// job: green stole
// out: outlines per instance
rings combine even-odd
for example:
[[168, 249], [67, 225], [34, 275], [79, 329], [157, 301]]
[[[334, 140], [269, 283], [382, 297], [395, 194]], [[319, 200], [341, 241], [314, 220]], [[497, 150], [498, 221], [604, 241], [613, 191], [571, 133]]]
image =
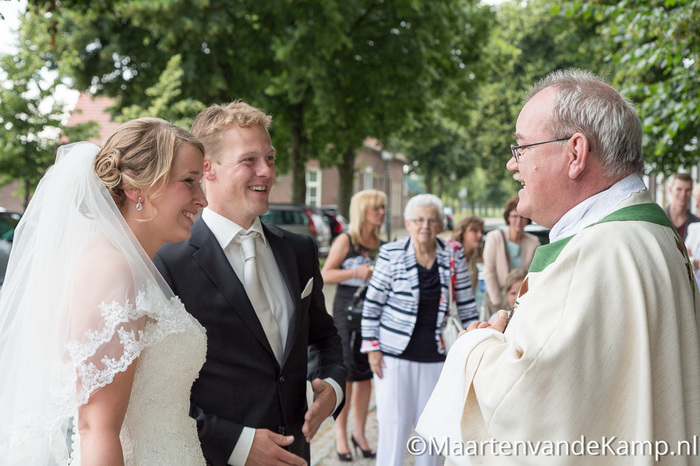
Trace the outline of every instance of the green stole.
[[[599, 224], [616, 221], [644, 221], [657, 224], [671, 228], [674, 232], [680, 244], [683, 244], [668, 216], [658, 204], [654, 203], [645, 203], [628, 206], [613, 212], [597, 222], [587, 226], [586, 228]], [[561, 252], [568, 243], [576, 235], [572, 235], [549, 244], [538, 247], [532, 261], [529, 272], [540, 272], [556, 260]], [[680, 248], [687, 260], [688, 260], [686, 248]]]

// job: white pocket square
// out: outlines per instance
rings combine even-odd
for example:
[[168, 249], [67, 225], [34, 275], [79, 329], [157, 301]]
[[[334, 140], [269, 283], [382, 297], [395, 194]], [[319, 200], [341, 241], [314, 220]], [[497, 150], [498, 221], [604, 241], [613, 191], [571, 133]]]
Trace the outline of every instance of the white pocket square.
[[310, 278], [301, 294], [301, 299], [303, 299], [309, 295], [310, 295], [313, 288], [313, 278], [314, 277]]

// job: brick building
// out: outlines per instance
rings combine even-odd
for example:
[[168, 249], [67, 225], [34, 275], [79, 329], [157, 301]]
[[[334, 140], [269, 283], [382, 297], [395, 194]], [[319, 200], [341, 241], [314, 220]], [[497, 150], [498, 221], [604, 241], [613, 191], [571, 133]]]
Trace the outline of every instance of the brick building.
[[[366, 189], [377, 189], [387, 193], [386, 176], [386, 167], [389, 171], [390, 189], [389, 209], [393, 229], [403, 228], [403, 209], [408, 199], [408, 192], [404, 177], [403, 167], [408, 162], [403, 154], [392, 154], [387, 168], [382, 157], [382, 145], [377, 139], [367, 137], [364, 142], [363, 146], [358, 152], [355, 162], [355, 176], [353, 182], [353, 193]], [[338, 187], [340, 183], [340, 175], [336, 167], [321, 169], [317, 160], [310, 160], [306, 165], [306, 196], [305, 203], [318, 206], [337, 205], [338, 199]], [[290, 174], [277, 175], [277, 180], [270, 198], [272, 202], [290, 202], [292, 189], [292, 178]]]

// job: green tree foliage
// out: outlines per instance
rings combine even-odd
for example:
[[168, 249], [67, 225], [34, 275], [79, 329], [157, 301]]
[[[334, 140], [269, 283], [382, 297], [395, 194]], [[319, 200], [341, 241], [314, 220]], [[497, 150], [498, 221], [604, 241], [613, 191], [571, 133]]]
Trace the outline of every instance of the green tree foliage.
[[636, 104], [643, 124], [644, 138], [644, 151], [650, 172], [659, 172], [669, 176], [680, 168], [700, 163], [700, 151], [698, 147], [698, 136], [700, 129], [700, 0], [669, 0], [652, 2], [622, 1], [595, 1], [588, 3], [576, 2], [570, 10], [571, 15], [587, 14], [595, 17], [607, 42], [608, 52], [606, 59], [613, 73], [614, 83]]
[[504, 168], [511, 155], [509, 146], [513, 141], [516, 120], [529, 87], [550, 72], [558, 69], [576, 67], [591, 69], [596, 66], [591, 57], [595, 56], [596, 46], [595, 23], [583, 20], [573, 20], [565, 15], [558, 2], [547, 0], [531, 0], [527, 2], [511, 1], [502, 3], [497, 10], [497, 26], [493, 28], [489, 40], [489, 53], [485, 58], [484, 66], [488, 67], [488, 79], [482, 81], [477, 93], [478, 98], [468, 107], [467, 130], [468, 135], [466, 149], [470, 153], [475, 154], [490, 180], [489, 189], [480, 181], [473, 181], [479, 189], [470, 189], [470, 198], [478, 193], [484, 197], [478, 201], [501, 206], [520, 186], [511, 179], [511, 174]]
[[354, 152], [368, 134], [383, 139], [405, 125], [409, 118], [419, 119], [430, 103], [453, 83], [458, 92], [467, 92], [473, 84], [473, 64], [478, 61], [487, 30], [482, 8], [473, 0], [400, 1], [368, 0], [291, 1], [162, 0], [156, 1], [128, 0], [83, 2], [75, 0], [38, 0], [29, 2], [49, 20], [48, 30], [53, 30], [57, 49], [62, 52], [60, 65], [74, 76], [79, 89], [97, 86], [101, 92], [119, 98], [120, 106], [143, 105], [147, 89], [154, 85], [173, 54], [182, 55], [182, 97], [210, 104], [241, 98], [274, 114], [273, 141], [294, 176], [294, 200], [304, 200], [304, 163], [313, 156], [325, 166], [339, 165], [341, 171], [340, 204], [348, 204], [352, 187]]
[[122, 122], [141, 117], [157, 117], [162, 118], [184, 129], [189, 130], [194, 116], [206, 107], [204, 104], [194, 99], [178, 99], [181, 95], [181, 81], [183, 73], [181, 66], [181, 57], [179, 54], [171, 57], [164, 71], [155, 85], [146, 89], [145, 93], [150, 99], [146, 107], [136, 104], [131, 105], [122, 109], [120, 114], [116, 119]]
[[391, 142], [410, 158], [412, 170], [423, 177], [426, 191], [435, 194], [439, 197], [455, 197], [457, 192], [455, 183], [457, 179], [464, 179], [477, 165], [477, 157], [468, 151], [468, 140], [465, 128], [461, 123], [445, 117], [445, 113], [439, 108], [436, 100], [433, 104], [433, 112], [427, 115], [420, 121], [415, 121], [394, 136]]
[[19, 32], [19, 50], [14, 54], [0, 55], [0, 72], [2, 76], [2, 84], [0, 88], [0, 123], [2, 127], [0, 134], [0, 187], [16, 180], [20, 181], [20, 194], [23, 198], [25, 209], [37, 184], [48, 168], [54, 161], [58, 145], [95, 136], [97, 132], [94, 124], [84, 124], [68, 127], [63, 124], [66, 112], [64, 104], [58, 101], [55, 96], [60, 80], [55, 73], [48, 73], [46, 68], [47, 54], [41, 49], [41, 44], [46, 44], [35, 24], [28, 20]]

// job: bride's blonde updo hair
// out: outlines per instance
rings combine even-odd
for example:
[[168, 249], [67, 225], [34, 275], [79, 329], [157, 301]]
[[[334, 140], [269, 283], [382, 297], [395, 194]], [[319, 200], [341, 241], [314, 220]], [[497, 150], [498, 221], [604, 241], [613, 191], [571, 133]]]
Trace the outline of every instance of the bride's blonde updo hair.
[[[146, 117], [128, 121], [116, 129], [105, 141], [96, 157], [94, 164], [95, 171], [110, 193], [118, 207], [122, 208], [128, 200], [124, 190], [138, 189], [145, 193], [146, 201], [159, 194], [169, 180], [169, 173], [180, 145], [184, 142], [191, 144], [199, 149], [204, 155], [204, 145], [190, 133], [162, 119]], [[155, 185], [162, 181], [157, 190], [151, 191]]]

